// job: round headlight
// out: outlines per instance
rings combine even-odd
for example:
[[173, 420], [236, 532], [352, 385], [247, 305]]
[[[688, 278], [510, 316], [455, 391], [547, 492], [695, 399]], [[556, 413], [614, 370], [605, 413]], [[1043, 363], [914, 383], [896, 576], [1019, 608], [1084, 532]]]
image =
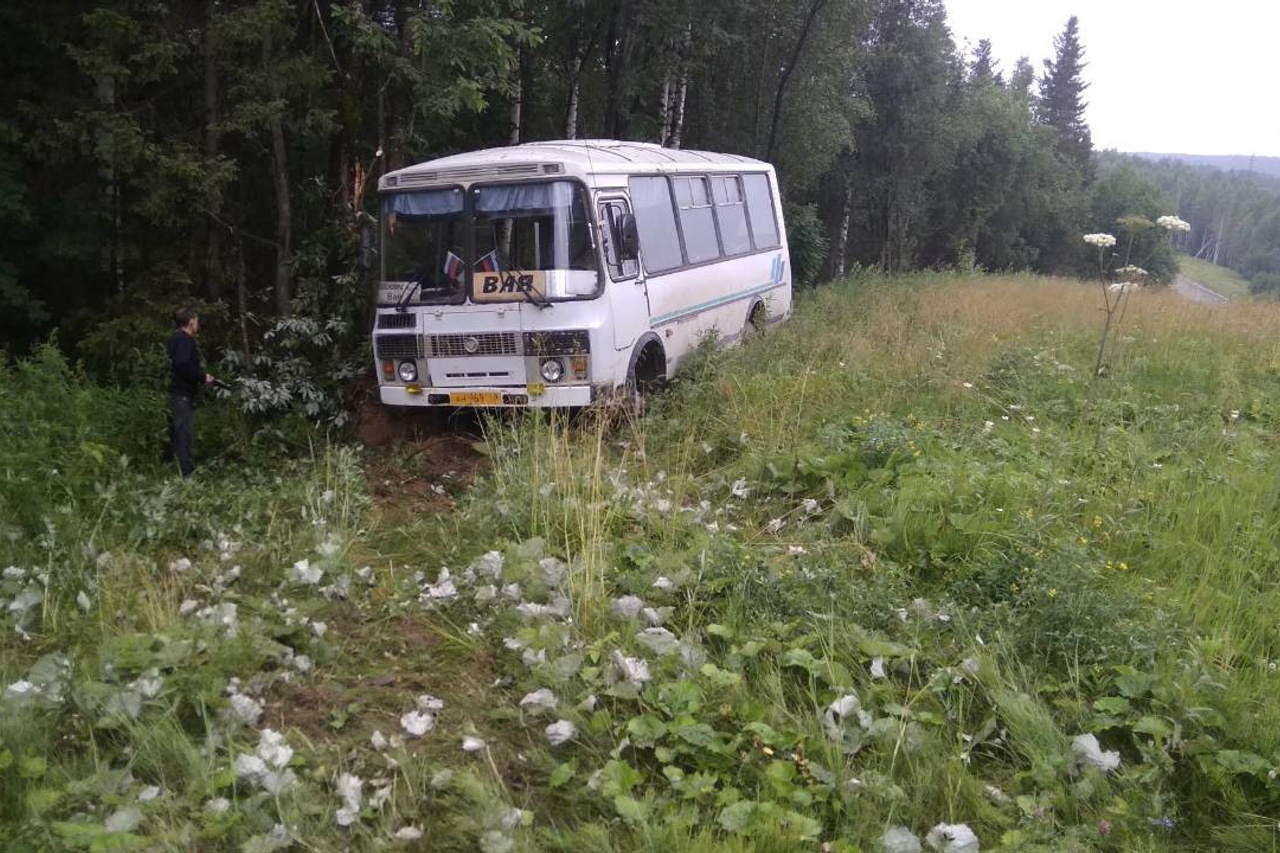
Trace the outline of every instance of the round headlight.
[[553, 383], [559, 381], [564, 372], [563, 364], [557, 359], [552, 358], [544, 360], [541, 365], [540, 370], [541, 375], [545, 381]]
[[416, 364], [412, 361], [401, 361], [398, 367], [397, 373], [399, 378], [402, 382], [409, 383], [416, 381], [418, 374]]

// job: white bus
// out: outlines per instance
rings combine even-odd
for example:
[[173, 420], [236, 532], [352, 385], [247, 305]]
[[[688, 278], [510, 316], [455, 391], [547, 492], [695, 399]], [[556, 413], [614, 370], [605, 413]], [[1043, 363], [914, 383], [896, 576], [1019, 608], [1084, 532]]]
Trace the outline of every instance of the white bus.
[[776, 177], [772, 165], [745, 157], [668, 148], [637, 142], [583, 140], [526, 144], [447, 157], [390, 172], [378, 182], [381, 201], [378, 302], [373, 341], [381, 402], [393, 406], [580, 407], [624, 389], [633, 395], [670, 377], [683, 357], [710, 331], [730, 344], [765, 323], [785, 319], [791, 311], [791, 273]]

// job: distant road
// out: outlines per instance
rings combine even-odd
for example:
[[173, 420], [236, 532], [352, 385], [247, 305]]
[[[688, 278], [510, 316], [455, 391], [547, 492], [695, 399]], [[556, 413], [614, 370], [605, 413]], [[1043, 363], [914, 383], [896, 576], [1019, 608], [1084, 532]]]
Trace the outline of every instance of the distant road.
[[1224, 304], [1230, 301], [1227, 297], [1196, 282], [1182, 274], [1178, 274], [1175, 279], [1173, 285], [1174, 290], [1190, 301], [1211, 304]]

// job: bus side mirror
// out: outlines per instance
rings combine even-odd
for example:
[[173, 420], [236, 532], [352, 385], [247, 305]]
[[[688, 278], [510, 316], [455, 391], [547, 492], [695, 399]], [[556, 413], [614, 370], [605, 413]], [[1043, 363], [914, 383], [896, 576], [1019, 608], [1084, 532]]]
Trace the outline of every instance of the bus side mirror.
[[359, 264], [362, 271], [369, 271], [373, 268], [376, 251], [374, 247], [374, 241], [372, 229], [367, 223], [361, 227], [360, 234], [360, 259]]
[[639, 234], [635, 215], [631, 213], [624, 213], [619, 216], [617, 221], [618, 235], [618, 255], [623, 260], [634, 260], [638, 258], [639, 250]]

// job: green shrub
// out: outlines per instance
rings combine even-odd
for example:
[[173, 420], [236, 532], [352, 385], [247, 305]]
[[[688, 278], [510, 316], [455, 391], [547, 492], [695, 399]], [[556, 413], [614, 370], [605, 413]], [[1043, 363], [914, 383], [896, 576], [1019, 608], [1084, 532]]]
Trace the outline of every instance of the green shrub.
[[794, 286], [803, 287], [815, 284], [826, 255], [828, 242], [815, 205], [790, 205], [785, 212], [786, 228]]

